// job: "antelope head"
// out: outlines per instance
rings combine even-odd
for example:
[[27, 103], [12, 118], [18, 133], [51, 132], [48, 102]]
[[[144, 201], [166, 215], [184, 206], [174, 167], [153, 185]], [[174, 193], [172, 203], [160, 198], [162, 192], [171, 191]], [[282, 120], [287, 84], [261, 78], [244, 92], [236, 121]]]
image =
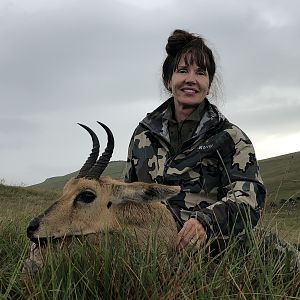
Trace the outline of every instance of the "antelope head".
[[172, 231], [176, 234], [176, 228], [175, 223], [171, 214], [161, 202], [178, 193], [181, 188], [151, 183], [143, 183], [139, 182], [131, 183], [125, 183], [120, 181], [114, 180], [109, 177], [101, 177], [101, 175], [108, 164], [112, 155], [114, 147], [114, 140], [113, 135], [109, 128], [102, 123], [97, 122], [103, 127], [107, 134], [108, 138], [106, 149], [99, 158], [99, 141], [95, 133], [87, 126], [80, 124], [79, 125], [89, 132], [93, 142], [93, 148], [88, 158], [76, 177], [69, 180], [64, 187], [62, 195], [56, 202], [40, 215], [31, 220], [27, 228], [27, 235], [34, 243], [39, 244], [45, 241], [49, 238], [58, 239], [69, 236], [94, 234], [102, 232], [105, 230], [117, 230], [124, 225], [139, 228], [149, 229], [151, 222], [159, 221], [162, 228], [167, 226]]

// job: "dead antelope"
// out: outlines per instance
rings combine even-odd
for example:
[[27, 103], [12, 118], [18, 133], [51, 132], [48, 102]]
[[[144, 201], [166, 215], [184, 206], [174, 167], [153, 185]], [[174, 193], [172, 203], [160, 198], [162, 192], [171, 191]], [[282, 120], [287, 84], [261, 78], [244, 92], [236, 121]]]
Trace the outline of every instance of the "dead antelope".
[[125, 227], [141, 244], [155, 231], [158, 241], [163, 244], [170, 250], [175, 246], [177, 231], [175, 222], [170, 212], [162, 202], [178, 193], [181, 188], [162, 185], [137, 182], [133, 183], [127, 183], [100, 176], [108, 164], [113, 152], [114, 144], [113, 134], [107, 126], [98, 122], [106, 131], [108, 138], [107, 147], [99, 159], [99, 141], [95, 133], [85, 125], [79, 124], [90, 133], [93, 143], [93, 147], [90, 155], [76, 177], [68, 181], [65, 186], [61, 197], [43, 213], [30, 221], [27, 230], [27, 237], [38, 246], [48, 239], [61, 239], [70, 236], [98, 234], [102, 232], [118, 231]]

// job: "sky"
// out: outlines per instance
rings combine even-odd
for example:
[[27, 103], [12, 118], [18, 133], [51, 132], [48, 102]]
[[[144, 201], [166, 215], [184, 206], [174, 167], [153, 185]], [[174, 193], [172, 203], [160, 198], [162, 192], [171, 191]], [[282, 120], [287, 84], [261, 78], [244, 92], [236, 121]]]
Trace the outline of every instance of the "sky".
[[101, 121], [110, 127], [115, 137], [115, 148], [112, 160], [126, 160], [128, 144], [134, 129], [147, 113], [153, 110], [169, 97], [161, 82], [161, 66], [166, 56], [165, 47], [169, 35], [176, 29], [183, 29], [203, 36], [215, 54], [217, 62], [217, 80], [211, 101], [217, 104], [224, 115], [246, 133], [253, 143], [259, 160], [300, 150], [300, 1], [256, 0], [53, 0], [1, 0], [0, 5], [0, 181], [8, 184], [25, 186], [41, 182], [47, 178], [67, 174], [80, 169], [88, 156], [92, 145], [90, 137], [77, 123], [86, 124], [98, 134], [103, 150], [106, 144], [106, 134], [96, 121]]

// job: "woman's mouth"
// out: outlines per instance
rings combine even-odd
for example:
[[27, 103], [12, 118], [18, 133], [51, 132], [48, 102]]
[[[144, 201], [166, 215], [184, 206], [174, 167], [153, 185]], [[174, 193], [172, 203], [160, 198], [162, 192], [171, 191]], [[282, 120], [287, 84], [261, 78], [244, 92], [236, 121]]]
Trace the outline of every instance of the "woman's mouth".
[[185, 93], [187, 95], [191, 95], [191, 96], [196, 94], [198, 91], [194, 89], [190, 88], [182, 88], [181, 91]]

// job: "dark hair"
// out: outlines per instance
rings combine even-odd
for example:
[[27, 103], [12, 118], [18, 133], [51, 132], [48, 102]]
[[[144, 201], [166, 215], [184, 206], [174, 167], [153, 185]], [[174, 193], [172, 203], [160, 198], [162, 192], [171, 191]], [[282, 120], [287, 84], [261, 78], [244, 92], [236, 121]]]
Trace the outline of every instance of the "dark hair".
[[162, 77], [164, 85], [168, 91], [169, 89], [169, 83], [171, 79], [173, 73], [177, 68], [181, 58], [184, 57], [186, 64], [193, 64], [194, 62], [203, 69], [207, 70], [209, 78], [209, 83], [211, 86], [215, 73], [216, 66], [215, 63], [214, 56], [211, 50], [205, 43], [204, 39], [198, 35], [187, 32], [187, 31], [177, 29], [169, 36], [166, 48], [167, 56], [163, 64], [162, 71]]

